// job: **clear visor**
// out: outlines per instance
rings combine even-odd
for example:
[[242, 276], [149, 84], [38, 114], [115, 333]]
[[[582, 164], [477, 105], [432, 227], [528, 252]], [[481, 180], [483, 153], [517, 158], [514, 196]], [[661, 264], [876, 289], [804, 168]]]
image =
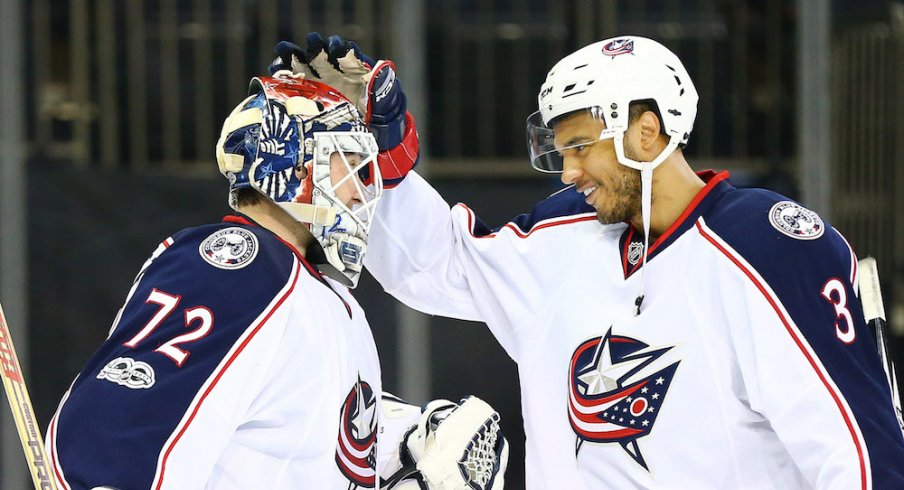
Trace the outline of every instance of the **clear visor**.
[[571, 141], [568, 145], [557, 146], [555, 140], [555, 130], [544, 123], [540, 111], [535, 112], [528, 117], [526, 123], [526, 133], [531, 164], [534, 169], [547, 173], [558, 173], [563, 171], [564, 163], [564, 156], [569, 150], [594, 144], [602, 140], [613, 138], [622, 131], [615, 129], [606, 129], [606, 124], [601, 111], [597, 106], [583, 110], [588, 111], [592, 116], [601, 120], [603, 128], [599, 135], [577, 141]]
[[[376, 205], [383, 193], [382, 179], [377, 161], [378, 147], [373, 135], [366, 132], [350, 131], [348, 132], [324, 132], [314, 133], [313, 137], [315, 146], [316, 164], [314, 184], [334, 206], [339, 208], [361, 228], [367, 230], [367, 224], [371, 223], [376, 209]], [[361, 176], [372, 176], [370, 185], [365, 185]]]

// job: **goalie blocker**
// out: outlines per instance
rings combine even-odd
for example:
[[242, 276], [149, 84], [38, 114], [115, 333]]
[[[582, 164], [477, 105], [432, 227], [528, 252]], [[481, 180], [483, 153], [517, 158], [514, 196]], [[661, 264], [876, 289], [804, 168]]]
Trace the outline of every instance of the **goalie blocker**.
[[433, 400], [422, 409], [405, 403], [400, 399], [384, 391], [382, 402], [385, 425], [381, 443], [398, 448], [397, 458], [390, 458], [380, 473], [385, 476], [381, 488], [399, 490], [495, 490], [504, 488], [504, 476], [508, 459], [508, 443], [500, 431], [499, 415], [489, 404], [474, 396], [469, 396], [457, 404], [448, 400]]

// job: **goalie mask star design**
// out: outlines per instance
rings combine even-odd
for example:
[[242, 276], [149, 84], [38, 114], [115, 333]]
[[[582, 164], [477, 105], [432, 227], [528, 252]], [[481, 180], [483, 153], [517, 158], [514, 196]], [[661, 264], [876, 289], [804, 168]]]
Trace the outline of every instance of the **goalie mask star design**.
[[651, 348], [645, 343], [629, 337], [613, 335], [611, 327], [605, 336], [592, 338], [582, 343], [572, 355], [569, 372], [569, 395], [568, 414], [570, 423], [577, 437], [576, 455], [580, 450], [583, 443], [617, 443], [644, 469], [649, 470], [636, 440], [650, 434], [680, 361], [659, 369], [653, 363], [673, 347]]
[[217, 147], [218, 168], [229, 180], [230, 207], [237, 208], [237, 192], [247, 188], [253, 189], [280, 205], [297, 220], [307, 225], [324, 251], [325, 263], [318, 263], [325, 274], [349, 287], [355, 287], [361, 271], [368, 234], [378, 202], [383, 192], [381, 175], [376, 160], [379, 147], [356, 108], [342, 94], [323, 83], [292, 77], [259, 77], [252, 80], [249, 91], [251, 95], [236, 107], [225, 121]]

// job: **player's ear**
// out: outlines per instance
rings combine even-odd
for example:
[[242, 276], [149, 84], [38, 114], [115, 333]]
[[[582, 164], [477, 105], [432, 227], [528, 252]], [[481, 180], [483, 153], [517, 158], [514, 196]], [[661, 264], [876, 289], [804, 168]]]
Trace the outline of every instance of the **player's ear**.
[[640, 137], [641, 147], [645, 150], [650, 150], [659, 139], [662, 129], [661, 122], [655, 112], [647, 110], [643, 113], [635, 123], [640, 127]]

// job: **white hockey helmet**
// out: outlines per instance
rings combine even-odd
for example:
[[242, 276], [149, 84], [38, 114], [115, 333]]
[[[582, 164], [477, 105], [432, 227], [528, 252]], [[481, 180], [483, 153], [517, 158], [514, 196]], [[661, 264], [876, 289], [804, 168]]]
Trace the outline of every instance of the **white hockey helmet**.
[[[587, 110], [595, 117], [602, 119], [604, 126], [597, 140], [613, 138], [617, 160], [621, 164], [640, 171], [641, 181], [641, 207], [645, 245], [642, 261], [646, 263], [649, 246], [653, 170], [678, 148], [688, 142], [697, 110], [698, 94], [685, 68], [676, 55], [658, 42], [638, 36], [619, 36], [591, 44], [565, 57], [550, 70], [538, 96], [539, 110], [527, 119], [527, 137], [532, 166], [538, 170], [546, 172], [562, 172], [564, 162], [560, 152], [565, 148], [556, 148], [554, 129], [556, 119], [576, 111]], [[631, 102], [652, 101], [660, 117], [663, 131], [669, 138], [667, 145], [652, 161], [642, 162], [627, 158], [624, 149], [624, 136], [629, 124], [629, 110]], [[635, 314], [639, 314], [644, 295], [643, 286], [644, 269], [642, 269], [638, 296], [635, 302]], [[585, 145], [589, 142], [581, 142], [572, 146]]]
[[[230, 206], [237, 208], [236, 195], [241, 189], [251, 188], [278, 204], [297, 220], [307, 225], [324, 252], [323, 260], [314, 260], [325, 274], [350, 287], [355, 287], [361, 271], [369, 231], [383, 188], [377, 160], [378, 146], [359, 113], [341, 93], [320, 82], [293, 77], [259, 77], [252, 80], [248, 97], [236, 107], [225, 121], [216, 149], [219, 168], [230, 182]], [[351, 185], [358, 200], [346, 203], [338, 196]], [[342, 164], [336, 166], [336, 154]]]
[[623, 135], [629, 124], [629, 107], [632, 102], [652, 100], [657, 106], [665, 134], [670, 138], [669, 144], [651, 164], [653, 168], [663, 161], [675, 148], [688, 142], [697, 111], [698, 94], [685, 68], [676, 55], [658, 42], [638, 36], [622, 36], [593, 43], [565, 57], [550, 70], [538, 96], [539, 110], [528, 118], [527, 127], [529, 148], [532, 165], [538, 170], [546, 172], [558, 172], [562, 170], [562, 160], [554, 143], [553, 125], [557, 118], [582, 109], [591, 109], [603, 119], [606, 127], [599, 139], [615, 138], [615, 147], [618, 160], [621, 164], [640, 170], [643, 163], [626, 158], [624, 154]]

